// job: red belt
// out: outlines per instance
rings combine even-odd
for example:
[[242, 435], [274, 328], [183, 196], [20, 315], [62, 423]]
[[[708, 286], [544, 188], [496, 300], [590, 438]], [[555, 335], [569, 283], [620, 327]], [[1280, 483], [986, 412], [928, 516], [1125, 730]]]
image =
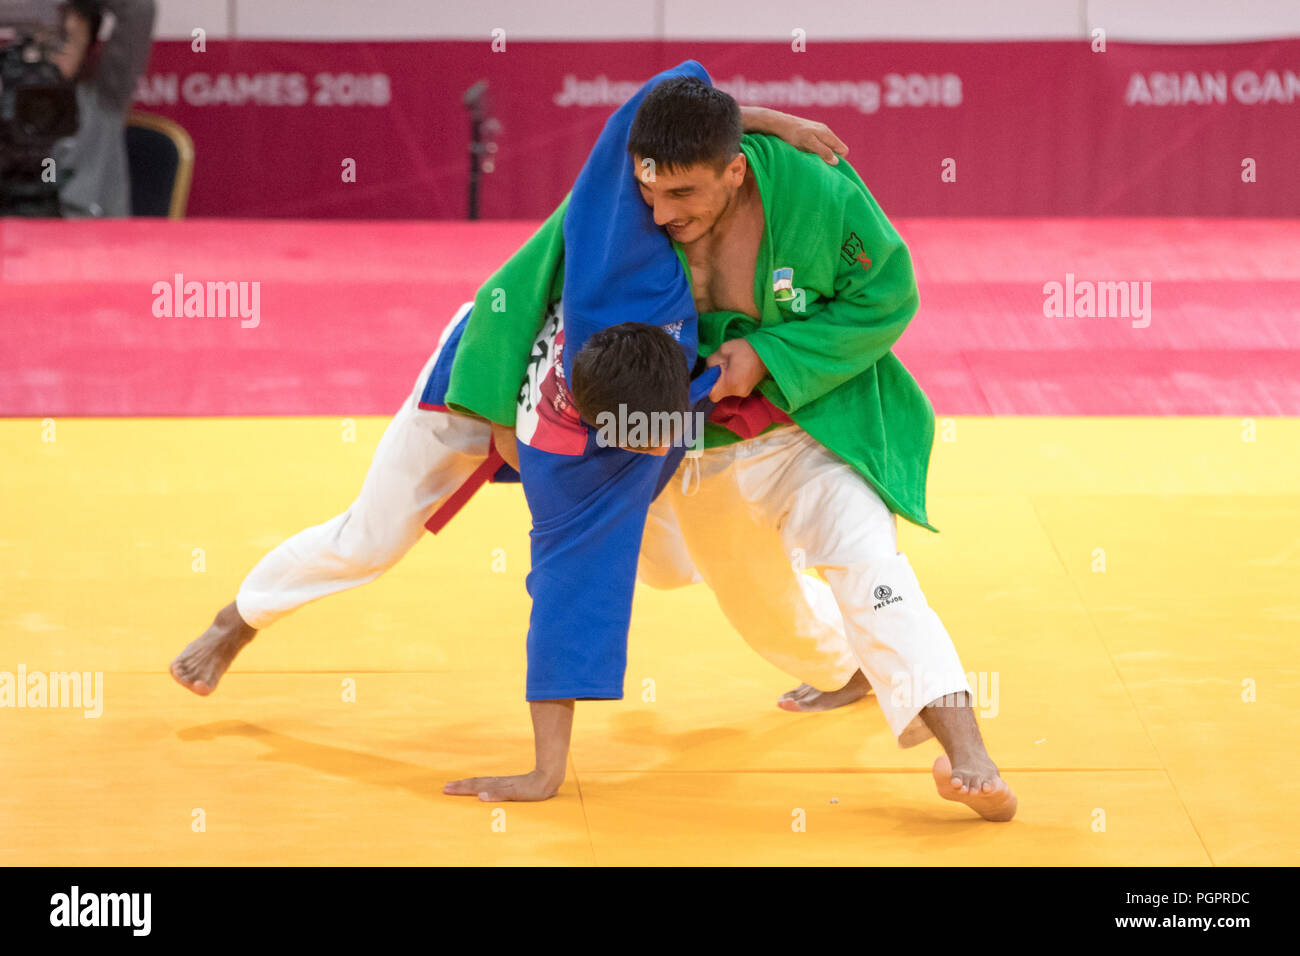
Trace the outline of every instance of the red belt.
[[426, 530], [437, 535], [483, 484], [487, 483], [505, 462], [504, 458], [496, 448], [494, 439], [490, 439], [488, 456], [462, 484], [433, 514], [425, 524]]

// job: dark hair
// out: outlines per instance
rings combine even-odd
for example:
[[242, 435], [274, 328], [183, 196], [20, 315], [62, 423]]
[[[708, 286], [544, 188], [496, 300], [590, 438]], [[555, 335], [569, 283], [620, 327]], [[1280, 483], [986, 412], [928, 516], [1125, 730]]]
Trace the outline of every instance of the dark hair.
[[628, 149], [633, 156], [653, 159], [657, 167], [671, 172], [700, 163], [710, 163], [719, 171], [739, 153], [743, 128], [739, 106], [731, 96], [692, 77], [674, 77], [660, 83], [645, 97], [636, 114], [629, 136]]
[[627, 412], [639, 412], [648, 417], [655, 413], [690, 412], [690, 374], [681, 346], [663, 328], [642, 323], [627, 322], [600, 331], [589, 337], [573, 360], [571, 388], [575, 405], [587, 424], [598, 425], [597, 418], [603, 411], [618, 415], [621, 404]]

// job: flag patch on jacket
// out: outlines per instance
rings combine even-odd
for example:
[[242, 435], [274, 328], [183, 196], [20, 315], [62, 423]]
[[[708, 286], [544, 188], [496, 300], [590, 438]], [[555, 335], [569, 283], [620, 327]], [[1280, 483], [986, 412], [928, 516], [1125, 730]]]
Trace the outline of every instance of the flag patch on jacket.
[[793, 269], [789, 267], [783, 267], [773, 270], [773, 286], [774, 298], [778, 301], [788, 301], [794, 298], [793, 287]]

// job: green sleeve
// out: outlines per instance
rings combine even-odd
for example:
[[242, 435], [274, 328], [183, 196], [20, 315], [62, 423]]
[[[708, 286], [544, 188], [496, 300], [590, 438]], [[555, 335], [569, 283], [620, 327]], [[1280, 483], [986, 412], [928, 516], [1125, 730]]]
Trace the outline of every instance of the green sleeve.
[[752, 331], [745, 337], [766, 365], [777, 388], [765, 387], [764, 393], [787, 412], [794, 412], [869, 369], [891, 349], [917, 311], [919, 302], [910, 256], [905, 244], [855, 174], [845, 171], [853, 186], [838, 191], [844, 202], [836, 244], [823, 247], [822, 255], [838, 256], [832, 296], [811, 303], [806, 319], [796, 317]]
[[568, 195], [531, 238], [477, 290], [473, 308], [453, 361], [446, 399], [450, 409], [508, 426], [515, 424], [518, 394], [525, 375], [532, 346], [544, 320], [548, 305], [560, 297], [563, 281], [563, 222], [569, 199]]

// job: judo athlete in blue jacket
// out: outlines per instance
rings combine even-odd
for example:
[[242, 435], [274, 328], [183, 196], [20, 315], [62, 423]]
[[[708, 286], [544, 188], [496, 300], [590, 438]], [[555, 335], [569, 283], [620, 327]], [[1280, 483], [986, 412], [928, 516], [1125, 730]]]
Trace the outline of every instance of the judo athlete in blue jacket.
[[[580, 342], [632, 317], [675, 342], [685, 370], [695, 365], [694, 309], [686, 282], [663, 282], [664, 294], [648, 303], [639, 264], [646, 261], [634, 243], [608, 244], [610, 215], [649, 215], [627, 175], [626, 135], [641, 96], [672, 71], [655, 78], [612, 118], [567, 203], [564, 297], [549, 309], [535, 343], [536, 358], [519, 390], [519, 412], [513, 435], [482, 420], [448, 411], [444, 403], [458, 346], [470, 322], [470, 303], [459, 310], [417, 379], [415, 389], [385, 433], [358, 498], [345, 513], [291, 537], [261, 560], [205, 633], [175, 659], [170, 670], [181, 684], [201, 695], [210, 694], [236, 654], [260, 630], [304, 603], [373, 580], [398, 561], [425, 532], [440, 527], [479, 482], [519, 478], [499, 452], [510, 453], [507, 437], [514, 438], [524, 489], [533, 517], [527, 695], [534, 703], [539, 765], [531, 774], [457, 782], [448, 792], [478, 794], [487, 799], [543, 799], [553, 794], [562, 780], [574, 699], [620, 699], [632, 594], [647, 508], [675, 471], [686, 450], [682, 443], [640, 447], [641, 454], [615, 446], [577, 416], [567, 386]], [[764, 111], [750, 111], [793, 142], [830, 159], [845, 148], [823, 126]], [[712, 369], [690, 383], [690, 411], [707, 415], [707, 394], [718, 374]], [[822, 641], [849, 657], [842, 635], [826, 622]], [[808, 577], [809, 603], [830, 603], [823, 584]], [[663, 244], [651, 221], [644, 237]]]

